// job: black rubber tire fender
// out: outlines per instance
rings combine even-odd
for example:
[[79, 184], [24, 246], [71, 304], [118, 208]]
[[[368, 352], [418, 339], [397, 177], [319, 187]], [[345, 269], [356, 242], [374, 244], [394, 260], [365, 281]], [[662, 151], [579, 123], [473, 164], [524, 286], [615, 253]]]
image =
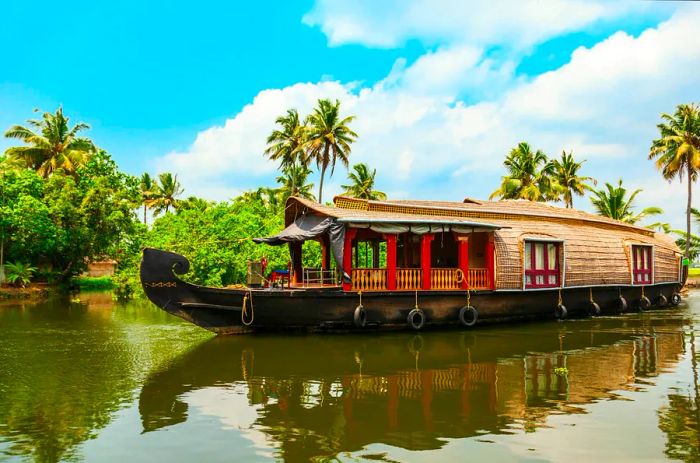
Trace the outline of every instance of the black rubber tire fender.
[[617, 300], [617, 309], [619, 313], [624, 313], [628, 310], [628, 305], [627, 301], [623, 296], [619, 296]]
[[598, 303], [594, 302], [595, 301], [590, 301], [589, 304], [589, 312], [590, 316], [599, 316], [601, 313], [601, 309]]
[[467, 305], [460, 308], [458, 317], [461, 324], [466, 327], [473, 327], [477, 323], [478, 319], [478, 313], [477, 309], [469, 305]]
[[681, 301], [681, 297], [680, 294], [676, 293], [675, 293], [671, 296], [671, 300], [670, 301], [673, 306], [675, 306], [679, 305]]
[[354, 309], [353, 320], [354, 325], [358, 328], [365, 328], [367, 321], [367, 313], [363, 306], [360, 304]]
[[668, 304], [668, 300], [665, 295], [661, 294], [660, 294], [656, 300], [656, 305], [661, 308], [666, 307]]
[[567, 316], [568, 312], [566, 308], [563, 304], [558, 304], [555, 308], [554, 312], [555, 318], [560, 319], [565, 319]]
[[640, 311], [648, 310], [651, 305], [651, 302], [648, 297], [644, 296], [642, 296], [639, 301], [638, 303], [638, 307]]
[[414, 307], [409, 313], [407, 317], [407, 322], [410, 327], [417, 331], [422, 329], [426, 322], [426, 317], [423, 311]]

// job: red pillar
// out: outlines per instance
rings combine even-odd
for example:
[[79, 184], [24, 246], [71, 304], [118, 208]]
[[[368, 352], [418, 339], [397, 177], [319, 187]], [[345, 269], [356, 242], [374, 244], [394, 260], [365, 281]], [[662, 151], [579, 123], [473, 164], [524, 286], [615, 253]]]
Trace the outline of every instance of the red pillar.
[[421, 267], [423, 274], [423, 282], [422, 289], [427, 290], [431, 289], [431, 243], [434, 238], [434, 234], [430, 233], [425, 233], [427, 234], [422, 235], [421, 248]]
[[[346, 227], [344, 243], [343, 254], [343, 272], [349, 274], [347, 275], [352, 276], [352, 242], [355, 237], [357, 233], [357, 229], [351, 228]], [[343, 291], [350, 291], [353, 285], [343, 280]]]
[[488, 287], [493, 290], [495, 287], [495, 268], [494, 261], [495, 257], [494, 252], [495, 248], [494, 243], [494, 236], [492, 232], [488, 237], [486, 248], [486, 261], [487, 267]]
[[458, 250], [458, 267], [463, 273], [464, 278], [461, 284], [462, 289], [468, 289], [469, 253], [469, 240], [468, 236], [460, 235], [455, 236], [457, 242]]
[[396, 278], [397, 256], [397, 234], [387, 234], [385, 237], [387, 244], [386, 269], [387, 271], [387, 290], [396, 290]]

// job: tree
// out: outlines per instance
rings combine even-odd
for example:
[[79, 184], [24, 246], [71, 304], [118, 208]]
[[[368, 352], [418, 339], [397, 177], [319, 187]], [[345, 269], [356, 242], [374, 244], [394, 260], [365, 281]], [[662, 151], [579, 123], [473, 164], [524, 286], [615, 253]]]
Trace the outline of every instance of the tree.
[[662, 173], [663, 177], [670, 182], [677, 177], [682, 181], [684, 174], [687, 180], [686, 236], [685, 245], [685, 255], [687, 259], [690, 254], [691, 230], [692, 184], [697, 178], [700, 167], [700, 112], [696, 104], [682, 104], [676, 107], [676, 112], [672, 115], [665, 113], [661, 115], [663, 122], [657, 125], [660, 134], [660, 138], [653, 140], [648, 159], [656, 159], [656, 166]]
[[54, 115], [45, 111], [41, 120], [33, 119], [28, 120], [29, 125], [38, 130], [38, 131], [19, 125], [13, 126], [5, 132], [5, 137], [21, 140], [29, 146], [17, 146], [8, 148], [5, 153], [9, 161], [35, 170], [41, 175], [46, 178], [59, 168], [70, 174], [75, 174], [77, 168], [85, 164], [96, 151], [95, 145], [87, 138], [79, 137], [78, 133], [89, 128], [87, 124], [81, 122], [70, 128], [69, 123], [69, 118], [65, 117], [60, 106]]
[[578, 171], [582, 166], [585, 161], [577, 162], [574, 160], [572, 152], [567, 153], [562, 150], [561, 159], [552, 161], [553, 167], [553, 179], [559, 187], [561, 193], [566, 207], [573, 208], [573, 195], [583, 196], [586, 190], [591, 190], [589, 183], [596, 185], [596, 180], [591, 177], [583, 176], [578, 176]]
[[[303, 167], [308, 167], [308, 161], [305, 156], [302, 148], [305, 141], [306, 130], [304, 125], [300, 123], [299, 115], [296, 109], [288, 109], [286, 116], [281, 116], [276, 119], [276, 124], [280, 125], [282, 129], [276, 129], [267, 137], [267, 147], [264, 153], [272, 160], [280, 162], [280, 170], [284, 171], [286, 169], [299, 164]], [[292, 184], [290, 189], [295, 190], [295, 184]], [[290, 180], [295, 181], [294, 176]]]
[[540, 201], [555, 200], [559, 198], [560, 192], [557, 184], [551, 180], [554, 173], [554, 165], [550, 162], [544, 152], [540, 150], [533, 152], [529, 144], [525, 142], [520, 142], [517, 147], [512, 149], [503, 163], [509, 173], [502, 178], [501, 186], [491, 194], [490, 199], [497, 197], [504, 199], [524, 199], [532, 201]]
[[622, 221], [627, 223], [634, 224], [648, 216], [663, 213], [662, 209], [655, 207], [647, 207], [640, 212], [635, 214], [633, 210], [633, 202], [637, 194], [641, 192], [641, 189], [637, 189], [627, 196], [627, 191], [622, 185], [622, 180], [620, 179], [616, 187], [608, 183], [605, 184], [605, 189], [596, 190], [592, 191], [594, 196], [591, 200], [598, 214], [603, 216]]
[[152, 201], [152, 207], [156, 216], [163, 212], [168, 213], [171, 207], [175, 208], [177, 205], [177, 199], [184, 191], [177, 179], [177, 174], [174, 175], [168, 172], [159, 174], [157, 185], [157, 191]]
[[329, 99], [319, 99], [317, 106], [308, 117], [305, 141], [303, 146], [308, 160], [314, 160], [321, 170], [319, 188], [318, 201], [322, 202], [323, 185], [326, 170], [330, 166], [331, 170], [330, 174], [331, 178], [338, 160], [347, 168], [349, 164], [349, 156], [351, 152], [351, 144], [357, 139], [357, 134], [347, 125], [354, 120], [356, 116], [340, 117], [340, 101], [336, 100], [334, 104]]
[[283, 204], [290, 196], [296, 196], [312, 200], [316, 199], [311, 191], [313, 187], [313, 183], [308, 183], [307, 180], [312, 171], [307, 166], [299, 164], [292, 164], [284, 167], [281, 175], [276, 178], [277, 183], [281, 185], [278, 191], [280, 193]]
[[370, 170], [367, 164], [361, 163], [353, 165], [352, 172], [348, 172], [348, 179], [352, 182], [348, 185], [341, 185], [345, 190], [344, 194], [357, 198], [371, 200], [384, 200], [388, 196], [383, 192], [374, 189], [376, 173], [376, 169]]
[[147, 209], [153, 201], [157, 195], [158, 191], [158, 186], [157, 184], [148, 173], [143, 173], [140, 178], [139, 187], [143, 208], [143, 222], [145, 226], [147, 222]]
[[177, 213], [184, 211], [193, 210], [201, 212], [206, 211], [210, 207], [215, 204], [202, 198], [194, 196], [191, 196], [183, 200], [178, 201]]

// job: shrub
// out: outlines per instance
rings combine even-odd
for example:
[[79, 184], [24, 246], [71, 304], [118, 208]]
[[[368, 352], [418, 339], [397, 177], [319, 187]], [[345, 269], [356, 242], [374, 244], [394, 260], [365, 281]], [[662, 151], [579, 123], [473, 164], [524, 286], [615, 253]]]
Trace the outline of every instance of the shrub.
[[34, 273], [37, 269], [29, 264], [28, 263], [16, 262], [13, 263], [9, 262], [5, 264], [6, 280], [10, 283], [23, 288], [29, 283]]

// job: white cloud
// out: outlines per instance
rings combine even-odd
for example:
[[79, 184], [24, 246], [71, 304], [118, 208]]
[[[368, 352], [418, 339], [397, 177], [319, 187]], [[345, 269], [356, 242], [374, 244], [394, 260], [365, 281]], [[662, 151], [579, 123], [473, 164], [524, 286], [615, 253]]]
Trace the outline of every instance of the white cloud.
[[419, 0], [410, 2], [401, 0], [383, 1], [362, 0], [350, 2], [339, 0], [318, 0], [311, 11], [302, 19], [306, 24], [320, 27], [332, 45], [351, 43], [380, 47], [396, 47], [415, 37], [427, 42], [508, 45], [523, 49], [552, 37], [574, 30], [579, 30], [599, 20], [616, 18], [633, 10], [647, 9], [652, 6], [629, 2], [611, 2], [575, 0], [494, 0], [487, 2], [473, 2], [461, 0]]
[[[556, 157], [564, 148], [587, 160], [584, 173], [612, 183], [621, 175], [629, 189], [645, 187], [650, 194], [639, 195], [638, 207], [656, 204], [668, 210], [664, 218], [680, 227], [684, 189], [667, 186], [646, 158], [650, 141], [655, 137], [660, 111], [672, 111], [677, 103], [698, 100], [696, 69], [700, 69], [700, 9], [691, 5], [655, 29], [649, 29], [636, 38], [623, 33], [616, 34], [590, 48], [578, 48], [568, 64], [526, 82], [513, 78], [512, 63], [498, 65], [486, 61], [478, 46], [450, 45], [425, 55], [409, 66], [400, 59], [385, 79], [368, 88], [334, 81], [299, 84], [281, 89], [264, 90], [247, 106], [223, 125], [200, 133], [191, 147], [183, 152], [171, 153], [160, 160], [161, 168], [178, 172], [188, 192], [225, 200], [222, 194], [274, 182], [275, 166], [262, 158], [264, 144], [276, 117], [292, 106], [306, 113], [318, 98], [339, 98], [344, 112], [358, 116], [353, 125], [360, 136], [351, 155], [352, 162], [367, 162], [378, 170], [378, 188], [400, 197], [459, 199], [466, 197], [487, 197], [499, 182], [503, 155], [519, 141], [526, 140]], [[461, 95], [466, 92], [480, 93], [492, 83], [500, 89], [497, 96], [469, 105], [462, 102]], [[345, 180], [342, 168], [324, 188], [327, 200]], [[589, 209], [588, 200], [577, 199], [577, 205]]]

